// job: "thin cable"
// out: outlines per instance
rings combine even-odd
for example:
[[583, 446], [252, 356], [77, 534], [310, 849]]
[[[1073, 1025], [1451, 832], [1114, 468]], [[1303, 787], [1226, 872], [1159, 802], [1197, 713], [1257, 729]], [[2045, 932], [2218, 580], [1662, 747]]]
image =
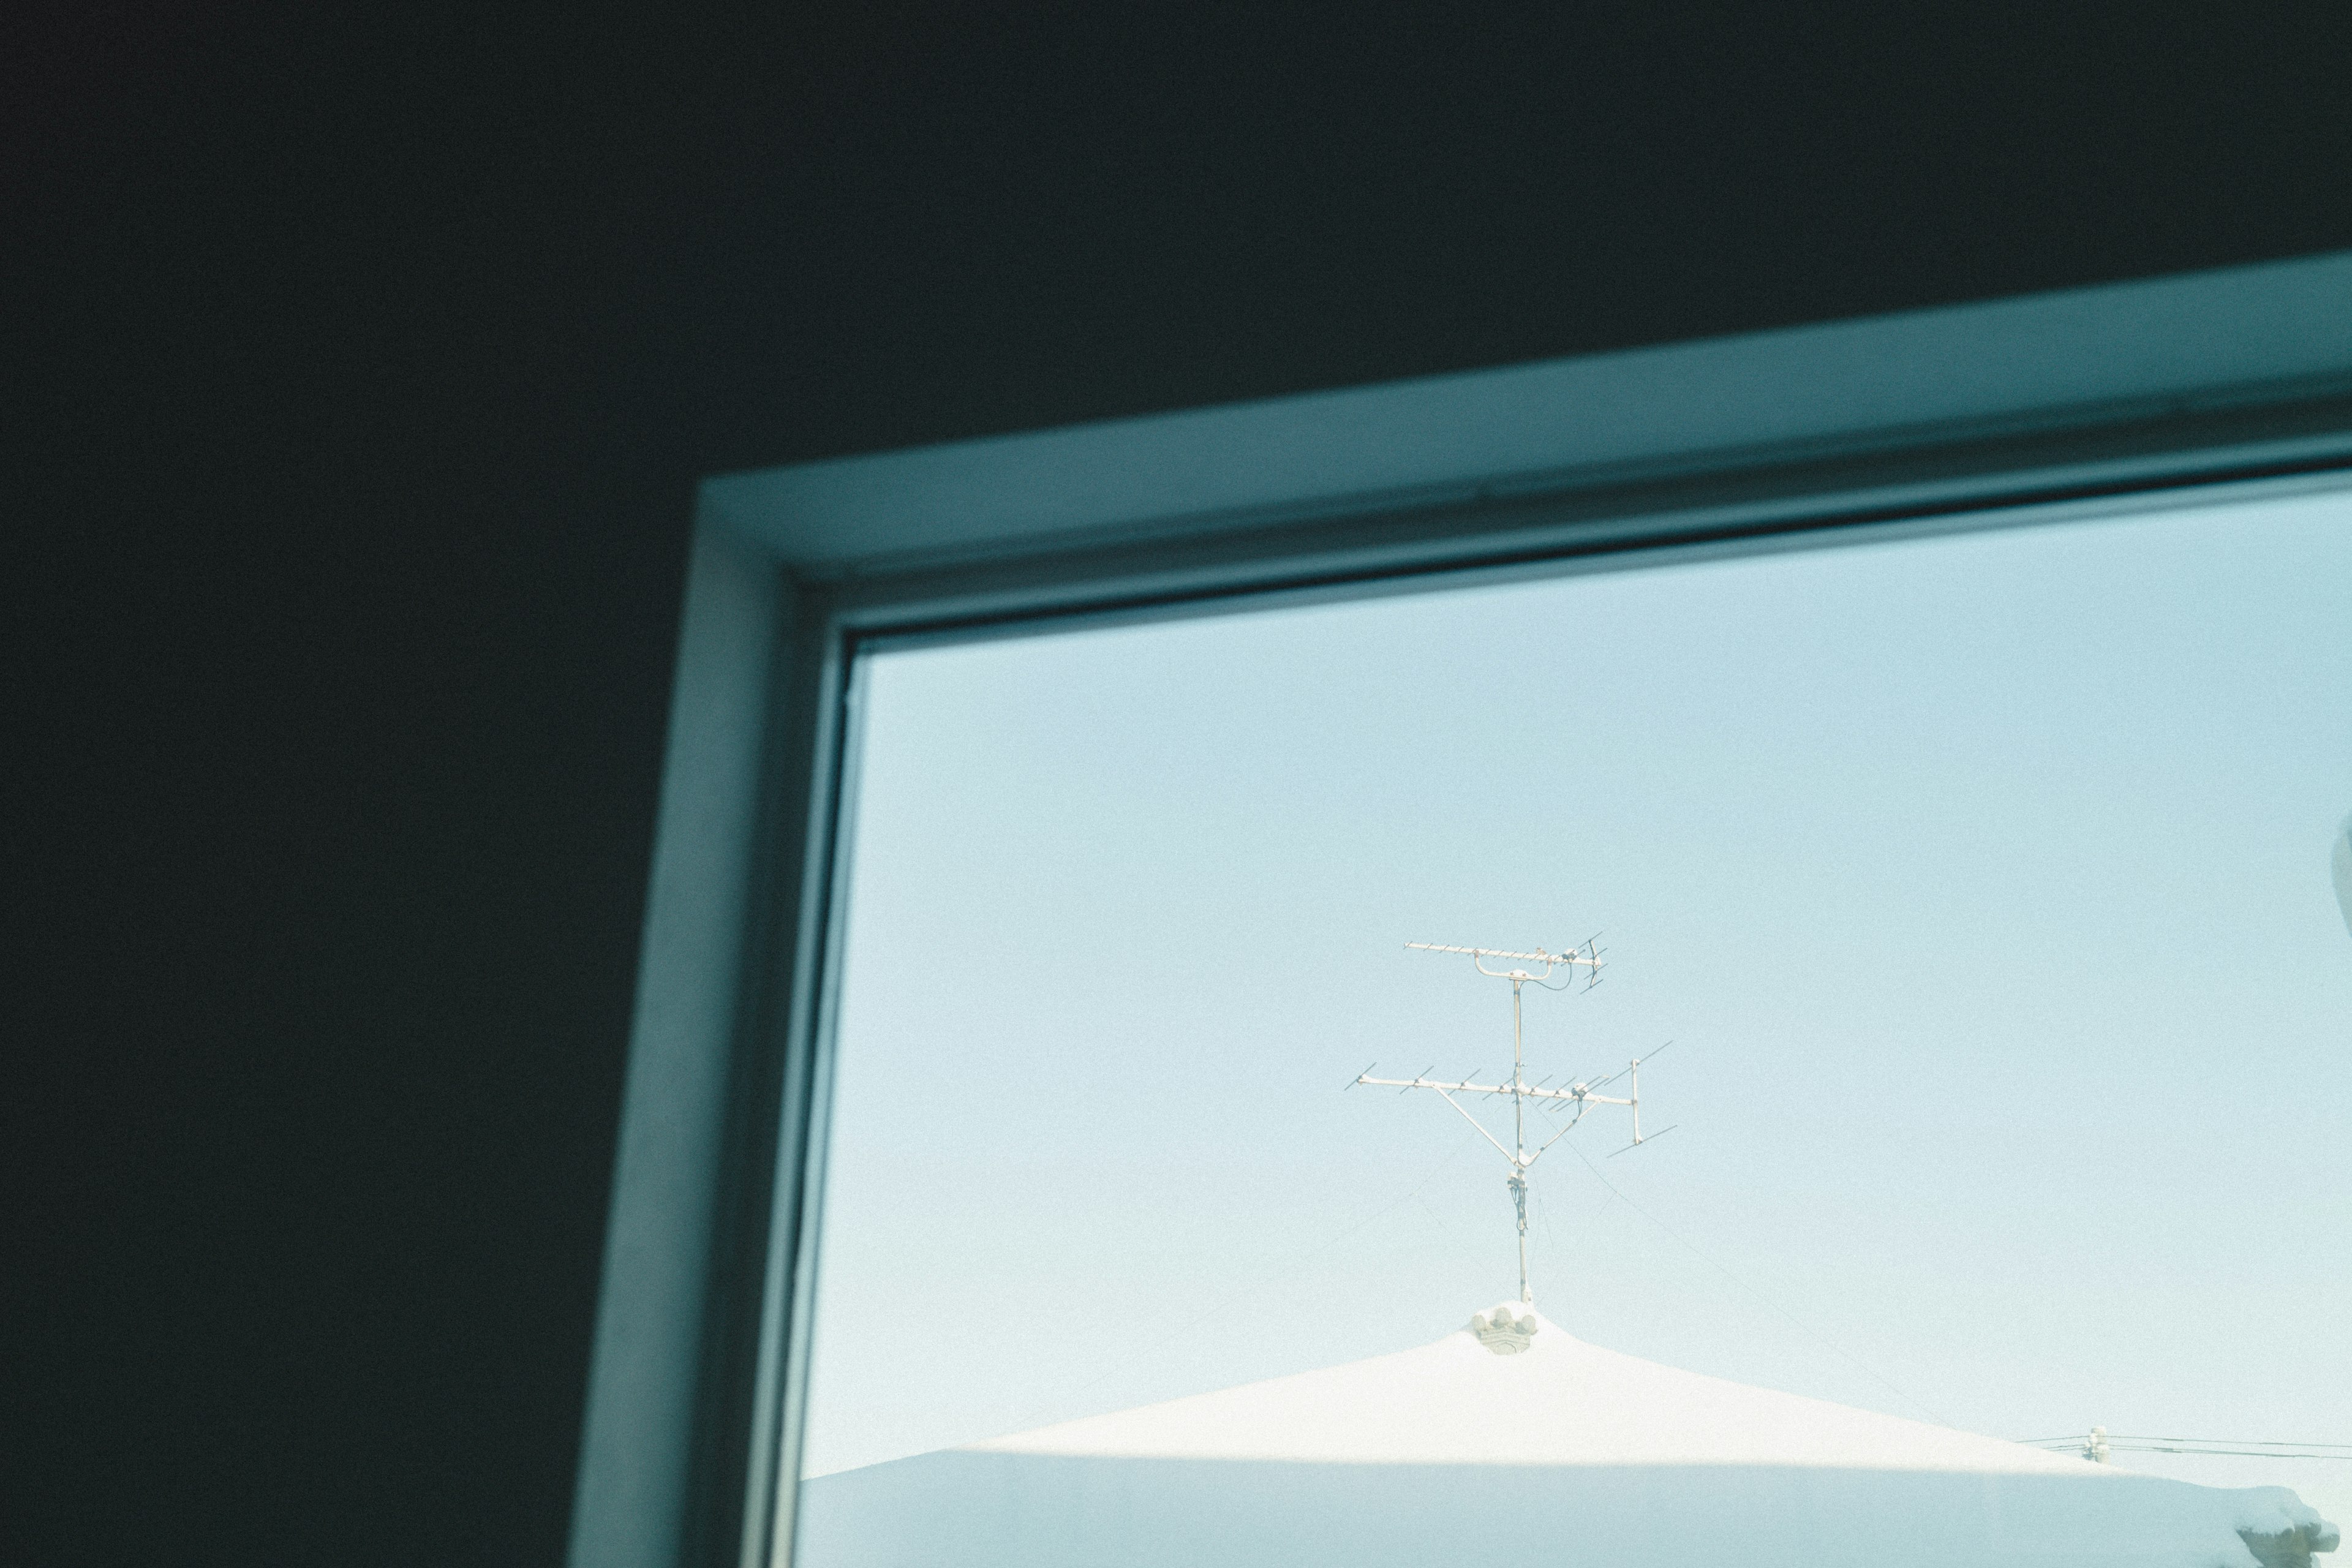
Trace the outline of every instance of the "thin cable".
[[1940, 1425], [1949, 1427], [1953, 1425], [1879, 1372], [1824, 1337], [1693, 1245], [1610, 1183], [1577, 1145], [1569, 1145], [1582, 1163], [1611, 1193], [1698, 1258], [1780, 1315], [1805, 1334], [1856, 1367]]
[[2272, 1450], [2179, 1447], [2131, 1445], [2110, 1445], [2109, 1452], [2158, 1453], [2194, 1456], [2323, 1459], [2341, 1463], [2352, 1458], [2348, 1455]]
[[2194, 1456], [2248, 1457], [2270, 1458], [2312, 1458], [2342, 1462], [2352, 1460], [2352, 1456], [2340, 1453], [2309, 1453], [2275, 1449], [2244, 1449], [2110, 1444], [2109, 1452], [2160, 1453]]
[[2352, 1444], [2308, 1441], [2189, 1438], [2173, 1436], [2113, 1434], [2109, 1436], [2126, 1441], [2143, 1443], [2220, 1444], [2240, 1447], [2275, 1447], [2305, 1449], [2335, 1448], [2347, 1450], [2347, 1457], [2352, 1457]]
[[1420, 1197], [1423, 1191], [1471, 1145], [1472, 1138], [1465, 1136], [1435, 1163], [1412, 1190], [1390, 1205], [1361, 1218], [1328, 1238], [1312, 1251], [1277, 1269], [1267, 1272], [1223, 1298], [1173, 1332], [1157, 1336], [1127, 1360], [1113, 1364], [1094, 1378], [1047, 1403], [1034, 1405], [1017, 1418], [1010, 1430], [1024, 1430], [1034, 1416], [1056, 1404], [1075, 1400], [1112, 1376], [1132, 1369], [1150, 1354], [1176, 1342], [1220, 1312], [1304, 1263], [1318, 1258], [1351, 1236]]
[[[2352, 1445], [2297, 1445], [2244, 1440], [2247, 1446], [2219, 1446], [2234, 1440], [2179, 1439], [2157, 1441], [2119, 1441], [2111, 1437], [2106, 1440], [2106, 1452], [2163, 1453], [2191, 1456], [2245, 1457], [2281, 1458], [2309, 1458], [2352, 1463]], [[2093, 1440], [2086, 1435], [2058, 1438], [2025, 1440], [2023, 1445], [2055, 1452], [2079, 1451]]]
[[[2312, 1441], [2198, 1438], [2162, 1435], [2106, 1434], [2113, 1440], [2143, 1443], [2211, 1445], [2249, 1447], [2289, 1447], [2300, 1449], [2345, 1449], [2347, 1458], [2352, 1458], [2352, 1443]], [[2086, 1441], [2087, 1434], [2077, 1433], [2016, 1440], [2030, 1446]]]

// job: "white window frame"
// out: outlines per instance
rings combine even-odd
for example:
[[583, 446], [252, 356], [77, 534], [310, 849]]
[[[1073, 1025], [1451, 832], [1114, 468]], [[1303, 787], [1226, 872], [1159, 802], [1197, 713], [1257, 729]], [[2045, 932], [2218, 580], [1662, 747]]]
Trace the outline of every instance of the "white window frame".
[[2352, 466], [2352, 251], [2303, 259], [716, 477], [702, 485], [691, 551], [573, 1518], [572, 1568], [766, 1568], [789, 1539], [802, 1422], [856, 713], [858, 652], [908, 638], [975, 638], [1109, 616], [1154, 616], [1606, 564], [2032, 521], [2150, 504], [2184, 487], [2336, 484]]

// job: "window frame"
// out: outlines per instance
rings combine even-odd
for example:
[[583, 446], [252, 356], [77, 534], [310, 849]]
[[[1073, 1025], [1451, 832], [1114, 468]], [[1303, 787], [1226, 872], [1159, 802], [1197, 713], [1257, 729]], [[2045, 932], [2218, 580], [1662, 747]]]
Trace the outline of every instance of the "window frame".
[[761, 1567], [788, 1556], [803, 1405], [857, 739], [859, 653], [873, 648], [1458, 584], [1469, 581], [2047, 521], [2160, 504], [2165, 491], [2336, 484], [2352, 468], [2352, 252], [711, 478], [697, 498], [569, 1553], [573, 1568]]

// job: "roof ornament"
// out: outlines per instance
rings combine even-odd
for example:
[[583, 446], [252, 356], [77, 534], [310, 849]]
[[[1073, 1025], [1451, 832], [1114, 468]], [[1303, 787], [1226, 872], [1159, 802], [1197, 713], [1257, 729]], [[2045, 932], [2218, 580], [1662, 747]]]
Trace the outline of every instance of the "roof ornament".
[[1523, 1318], [1515, 1318], [1509, 1302], [1496, 1306], [1490, 1313], [1475, 1314], [1467, 1327], [1483, 1346], [1498, 1355], [1517, 1354], [1528, 1349], [1539, 1322], [1531, 1310]]
[[[1562, 972], [1571, 981], [1579, 968], [1586, 972], [1585, 990], [1598, 984], [1602, 964], [1596, 937], [1559, 953], [1538, 949], [1528, 952], [1409, 942], [1409, 950], [1470, 955], [1481, 974], [1510, 981], [1513, 1010], [1513, 1070], [1507, 1083], [1433, 1080], [1424, 1073], [1408, 1080], [1372, 1078], [1369, 1068], [1349, 1084], [1433, 1090], [1463, 1115], [1509, 1163], [1507, 1183], [1516, 1210], [1521, 1305], [1533, 1307], [1527, 1261], [1527, 1172], [1543, 1153], [1575, 1128], [1595, 1104], [1623, 1105], [1633, 1112], [1633, 1142], [1614, 1152], [1624, 1153], [1646, 1142], [1639, 1122], [1638, 1068], [1647, 1058], [1633, 1058], [1623, 1070], [1594, 1082], [1575, 1081], [1561, 1089], [1527, 1081], [1523, 1054], [1522, 989], [1530, 981], [1548, 990], [1568, 990], [1568, 984], [1549, 984], [1552, 974]], [[1512, 1145], [1506, 1147], [1455, 1096], [1510, 1097], [1514, 1120]], [[1492, 1316], [1473, 1319], [1473, 1332], [1499, 1354], [1526, 1348], [1524, 1340], [1506, 1349], [1494, 1337], [1497, 1321], [1515, 1321], [1502, 1307]], [[1568, 1117], [1532, 1152], [1528, 1149], [1528, 1113], [1530, 1104], [1544, 1114]], [[1629, 1095], [1623, 1099], [1597, 1092], [1620, 1078], [1629, 1079]], [[1488, 968], [1483, 960], [1490, 957], [1539, 967]], [[1654, 1139], [1674, 1130], [1671, 1126], [1647, 1136]]]

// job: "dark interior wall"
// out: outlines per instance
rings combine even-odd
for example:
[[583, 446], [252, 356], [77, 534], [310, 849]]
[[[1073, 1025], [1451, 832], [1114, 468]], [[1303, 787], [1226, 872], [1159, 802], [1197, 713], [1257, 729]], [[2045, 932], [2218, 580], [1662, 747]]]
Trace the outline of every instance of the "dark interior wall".
[[753, 25], [603, 17], [530, 30], [472, 9], [323, 22], [305, 10], [20, 8], [1, 54], [7, 602], [5, 1263], [0, 1555], [16, 1562], [554, 1563], [564, 1541], [691, 482], [714, 469], [2352, 246], [2352, 25], [2342, 8], [1803, 7], [1548, 6], [1541, 18], [1196, 5], [931, 16], [899, 6], [799, 7]]

